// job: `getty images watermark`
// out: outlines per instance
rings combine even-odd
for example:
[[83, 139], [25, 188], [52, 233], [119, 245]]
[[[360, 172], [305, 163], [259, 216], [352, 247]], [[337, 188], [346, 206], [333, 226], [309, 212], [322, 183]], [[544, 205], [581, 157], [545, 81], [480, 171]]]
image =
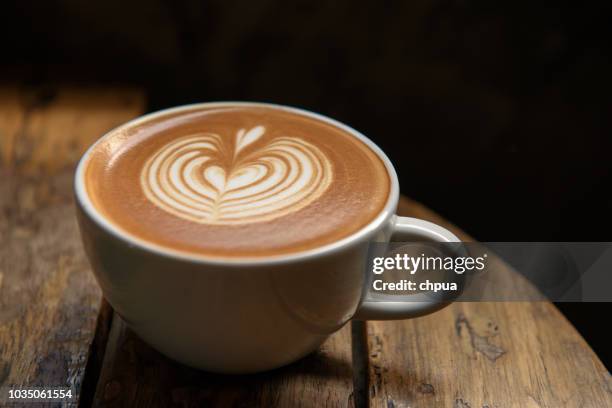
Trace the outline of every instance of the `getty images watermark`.
[[[368, 300], [377, 301], [377, 294], [394, 295], [407, 295], [415, 293], [447, 294], [457, 301], [537, 301], [544, 300], [572, 302], [612, 302], [612, 242], [499, 242], [477, 243], [435, 243], [395, 242], [390, 244], [376, 243], [370, 245], [367, 263], [367, 273], [371, 289]], [[379, 298], [388, 302], [388, 296]], [[411, 301], [407, 296], [403, 301]]]
[[[466, 272], [477, 271], [483, 271], [486, 267], [485, 263], [488, 257], [486, 253], [481, 256], [474, 257], [466, 256], [428, 256], [423, 253], [416, 256], [409, 255], [408, 253], [394, 253], [393, 255], [387, 256], [380, 256], [372, 258], [372, 272], [376, 275], [381, 275], [386, 271], [403, 271], [412, 277], [419, 272], [453, 272], [460, 275]], [[428, 279], [420, 281], [409, 279], [401, 279], [397, 281], [386, 282], [382, 279], [375, 279], [372, 283], [373, 289], [377, 291], [457, 291], [459, 287], [457, 282], [439, 281], [432, 281]]]

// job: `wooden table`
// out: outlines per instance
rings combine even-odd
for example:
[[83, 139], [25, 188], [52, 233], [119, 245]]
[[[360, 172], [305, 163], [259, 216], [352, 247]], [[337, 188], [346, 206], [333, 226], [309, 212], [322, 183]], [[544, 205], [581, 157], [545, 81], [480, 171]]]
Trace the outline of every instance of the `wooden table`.
[[[236, 406], [313, 407], [332, 406], [493, 408], [498, 407], [612, 407], [612, 384], [609, 372], [568, 321], [549, 302], [515, 302], [457, 303], [432, 315], [408, 321], [352, 323], [330, 338], [318, 352], [285, 368], [252, 376], [219, 376], [193, 370], [166, 359], [136, 337], [102, 299], [81, 247], [73, 212], [71, 181], [75, 163], [86, 147], [108, 129], [142, 113], [146, 103], [142, 92], [132, 89], [50, 87], [33, 89], [3, 86], [0, 90], [0, 386], [70, 386], [76, 396], [71, 406], [181, 407], [202, 406]], [[422, 205], [403, 198], [400, 213], [430, 220], [448, 227], [466, 241], [471, 238]], [[500, 277], [502, 285], [526, 285], [510, 268]]]

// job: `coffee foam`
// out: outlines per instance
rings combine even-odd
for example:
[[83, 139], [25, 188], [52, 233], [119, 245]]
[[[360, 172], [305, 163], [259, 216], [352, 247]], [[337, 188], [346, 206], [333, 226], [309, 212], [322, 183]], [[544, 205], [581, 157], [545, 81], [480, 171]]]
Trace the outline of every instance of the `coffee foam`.
[[332, 165], [324, 154], [314, 145], [295, 137], [279, 137], [255, 149], [248, 149], [263, 136], [266, 130], [264, 126], [259, 125], [249, 129], [238, 130], [233, 141], [216, 133], [203, 132], [182, 137], [165, 145], [149, 158], [140, 174], [141, 187], [150, 201], [166, 211], [184, 219], [203, 224], [239, 224], [264, 221], [284, 216], [308, 205], [326, 191], [333, 178]]
[[107, 220], [129, 235], [177, 251], [213, 257], [261, 257], [295, 253], [332, 243], [358, 231], [380, 214], [389, 196], [390, 180], [385, 165], [369, 147], [346, 131], [329, 123], [297, 113], [276, 108], [256, 106], [223, 106], [162, 113], [131, 126], [123, 127], [109, 134], [95, 146], [85, 164], [84, 176], [87, 193], [93, 205]]

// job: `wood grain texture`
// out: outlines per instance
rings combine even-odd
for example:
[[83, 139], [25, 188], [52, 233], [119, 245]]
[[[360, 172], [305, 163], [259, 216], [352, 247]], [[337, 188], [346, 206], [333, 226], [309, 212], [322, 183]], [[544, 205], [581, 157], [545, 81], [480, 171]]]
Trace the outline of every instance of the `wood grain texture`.
[[135, 91], [65, 88], [27, 89], [16, 87], [0, 89], [0, 386], [56, 386], [71, 387], [76, 400], [81, 388], [91, 345], [95, 335], [101, 296], [83, 252], [77, 229], [72, 200], [72, 178], [75, 162], [91, 143], [109, 129], [139, 114], [143, 108], [143, 94]]
[[[612, 383], [610, 374], [578, 333], [550, 302], [459, 302], [431, 315], [416, 319], [394, 322], [367, 322], [367, 331], [369, 354], [369, 394], [371, 407], [452, 407], [457, 408], [530, 407], [612, 407]], [[403, 198], [400, 208], [401, 214], [429, 220], [451, 229], [463, 240], [473, 239], [418, 203]], [[503, 279], [508, 282], [516, 279], [516, 273], [508, 270]]]
[[22, 174], [49, 174], [74, 166], [86, 148], [106, 132], [144, 112], [144, 97], [142, 92], [124, 88], [94, 88], [52, 87], [32, 89], [13, 87], [0, 88], [0, 149], [1, 167], [15, 170]]
[[320, 350], [291, 365], [265, 373], [250, 375], [216, 375], [190, 368], [172, 361], [160, 354], [142, 341], [115, 315], [93, 406], [98, 407], [327, 407], [354, 407], [352, 388], [351, 337], [349, 326], [345, 327], [326, 341]]

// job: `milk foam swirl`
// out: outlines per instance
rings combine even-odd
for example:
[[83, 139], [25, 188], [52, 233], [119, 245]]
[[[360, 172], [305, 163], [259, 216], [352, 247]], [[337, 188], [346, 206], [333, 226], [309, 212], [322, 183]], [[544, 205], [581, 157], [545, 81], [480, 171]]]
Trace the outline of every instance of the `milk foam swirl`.
[[141, 172], [141, 186], [147, 198], [158, 207], [181, 218], [202, 224], [242, 224], [270, 220], [298, 210], [310, 204], [327, 190], [333, 177], [332, 165], [320, 149], [304, 140], [294, 137], [278, 137], [264, 143], [261, 139], [266, 130], [262, 125], [248, 130], [240, 128], [233, 141], [214, 133], [197, 133], [174, 140], [161, 148], [147, 160]]

